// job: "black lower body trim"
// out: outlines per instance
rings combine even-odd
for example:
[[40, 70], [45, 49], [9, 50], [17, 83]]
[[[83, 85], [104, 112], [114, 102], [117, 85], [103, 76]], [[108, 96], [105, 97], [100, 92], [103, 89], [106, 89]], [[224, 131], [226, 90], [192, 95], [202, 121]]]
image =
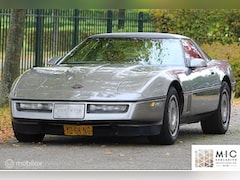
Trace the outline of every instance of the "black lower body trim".
[[[82, 125], [89, 125], [93, 126], [93, 136], [101, 137], [102, 136], [148, 136], [155, 135], [159, 134], [161, 129], [161, 125], [155, 124], [146, 124], [138, 123], [140, 124], [134, 123], [134, 124], [127, 122], [129, 123], [123, 122], [108, 122], [94, 123], [93, 122], [87, 123], [82, 124]], [[13, 123], [14, 131], [16, 131], [23, 134], [45, 134], [60, 135], [64, 135], [63, 125], [67, 124], [76, 125], [81, 125], [81, 124], [77, 123], [69, 122], [52, 122], [40, 121], [32, 120], [34, 121], [23, 119], [13, 119]]]

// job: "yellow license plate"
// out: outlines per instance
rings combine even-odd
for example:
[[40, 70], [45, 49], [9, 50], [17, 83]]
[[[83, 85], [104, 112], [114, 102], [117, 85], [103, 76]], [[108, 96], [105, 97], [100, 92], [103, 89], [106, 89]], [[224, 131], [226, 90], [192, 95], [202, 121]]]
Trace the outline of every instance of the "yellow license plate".
[[80, 126], [74, 125], [64, 125], [64, 133], [65, 135], [76, 136], [80, 135], [83, 136], [93, 136], [93, 126], [89, 125], [78, 125]]

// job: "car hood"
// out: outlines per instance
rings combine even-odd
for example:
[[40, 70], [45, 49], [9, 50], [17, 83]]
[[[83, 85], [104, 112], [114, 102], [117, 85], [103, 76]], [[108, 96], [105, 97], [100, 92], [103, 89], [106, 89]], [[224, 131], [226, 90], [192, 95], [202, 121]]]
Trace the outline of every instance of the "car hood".
[[[18, 80], [14, 86], [9, 98], [23, 99], [54, 100], [106, 100], [133, 100], [149, 98], [162, 95], [159, 89], [157, 92], [145, 90], [154, 83], [155, 79], [163, 79], [167, 77], [165, 75], [166, 67], [160, 67], [136, 65], [82, 65], [84, 66], [63, 67], [63, 66], [39, 68], [34, 68], [24, 73]], [[160, 85], [158, 80], [156, 85]]]

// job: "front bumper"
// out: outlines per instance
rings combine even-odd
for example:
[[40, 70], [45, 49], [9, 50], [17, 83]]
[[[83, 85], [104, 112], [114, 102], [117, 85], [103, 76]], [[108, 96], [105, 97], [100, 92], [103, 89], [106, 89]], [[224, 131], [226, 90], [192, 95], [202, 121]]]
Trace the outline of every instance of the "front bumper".
[[[165, 101], [165, 97], [160, 99], [156, 99], [143, 101], [133, 102], [80, 102], [58, 101], [41, 101], [19, 100], [12, 100], [11, 102], [12, 118], [22, 119], [51, 121], [59, 121], [61, 120], [81, 122], [88, 121], [119, 121], [139, 121], [147, 123], [152, 122], [158, 122], [162, 125], [164, 111]], [[101, 104], [112, 105], [112, 104], [117, 105], [129, 105], [127, 112], [121, 113], [88, 113], [87, 107], [92, 104], [96, 104], [97, 105]], [[38, 103], [47, 104], [51, 104], [53, 109], [49, 111], [45, 112], [37, 111], [39, 110], [33, 111], [34, 110], [28, 111], [20, 111], [17, 107], [19, 103], [31, 103], [35, 104]], [[69, 114], [62, 118], [57, 115], [59, 111], [56, 111], [56, 105], [60, 105], [58, 104], [69, 106], [73, 105], [76, 106], [82, 106], [82, 115], [76, 118], [72, 118], [71, 113], [73, 112], [61, 112], [61, 114]]]
[[[127, 112], [121, 113], [88, 113], [87, 108], [83, 108], [84, 112], [82, 117], [77, 119], [65, 118], [57, 118], [55, 108], [51, 111], [46, 112], [22, 111], [17, 108], [17, 104], [24, 102], [25, 103], [42, 103], [42, 101], [32, 101], [16, 100], [11, 101], [11, 105], [14, 130], [20, 133], [25, 134], [45, 134], [64, 135], [64, 125], [90, 125], [93, 129], [93, 136], [142, 136], [155, 135], [160, 133], [160, 129], [163, 122], [164, 107], [165, 103], [165, 98], [158, 99], [136, 102], [105, 102], [105, 104], [127, 104], [129, 107]], [[57, 104], [74, 105], [79, 104], [82, 106], [86, 107], [90, 104], [102, 104], [102, 102], [67, 102], [57, 101], [53, 102], [49, 101], [44, 101], [44, 103], [52, 103], [53, 108]]]

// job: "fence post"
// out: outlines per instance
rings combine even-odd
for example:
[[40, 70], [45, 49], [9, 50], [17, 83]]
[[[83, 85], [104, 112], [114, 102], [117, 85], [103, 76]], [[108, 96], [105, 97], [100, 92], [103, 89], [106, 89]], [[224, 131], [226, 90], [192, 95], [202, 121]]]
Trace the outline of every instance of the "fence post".
[[72, 38], [73, 36], [72, 42], [73, 42], [72, 46], [75, 47], [78, 43], [79, 39], [78, 35], [79, 31], [79, 17], [80, 11], [78, 9], [74, 9], [74, 27], [73, 34]]
[[113, 14], [112, 10], [108, 10], [107, 13], [107, 33], [111, 33], [112, 31], [112, 22]]
[[35, 45], [35, 66], [40, 67], [38, 66], [43, 66], [43, 41], [44, 37], [42, 36], [44, 36], [43, 32], [44, 26], [43, 9], [37, 9], [35, 10], [36, 20], [36, 28]]
[[59, 32], [58, 28], [59, 30], [59, 9], [54, 9], [53, 12], [53, 38], [52, 49], [54, 56], [57, 56], [58, 46]]
[[125, 21], [125, 9], [119, 9], [118, 14], [118, 29], [124, 29]]
[[138, 19], [138, 32], [143, 32], [143, 12], [139, 12]]

